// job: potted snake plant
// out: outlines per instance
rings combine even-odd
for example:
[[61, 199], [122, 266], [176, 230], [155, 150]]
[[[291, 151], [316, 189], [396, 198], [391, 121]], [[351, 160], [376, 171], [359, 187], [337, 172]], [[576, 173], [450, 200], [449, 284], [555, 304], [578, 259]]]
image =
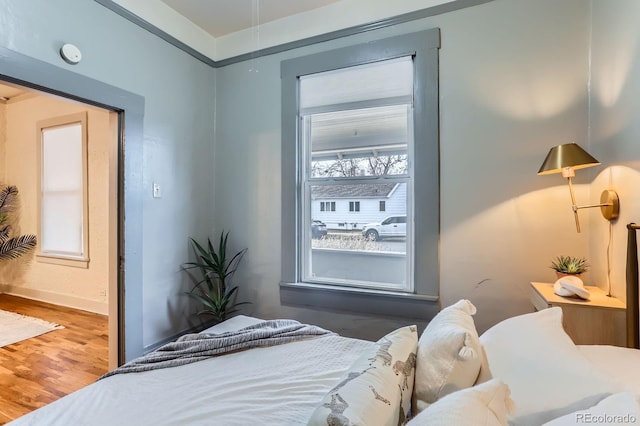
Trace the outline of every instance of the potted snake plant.
[[224, 321], [229, 315], [237, 311], [239, 306], [250, 302], [237, 302], [238, 287], [232, 284], [232, 280], [240, 262], [247, 250], [246, 248], [232, 255], [228, 255], [227, 246], [228, 234], [223, 231], [220, 236], [217, 249], [208, 237], [205, 245], [200, 244], [195, 239], [190, 238], [191, 245], [197, 260], [183, 264], [183, 270], [188, 271], [194, 269], [199, 271], [199, 276], [189, 274], [195, 283], [191, 290], [185, 293], [190, 297], [200, 302], [202, 306], [196, 314], [211, 317], [216, 322]]

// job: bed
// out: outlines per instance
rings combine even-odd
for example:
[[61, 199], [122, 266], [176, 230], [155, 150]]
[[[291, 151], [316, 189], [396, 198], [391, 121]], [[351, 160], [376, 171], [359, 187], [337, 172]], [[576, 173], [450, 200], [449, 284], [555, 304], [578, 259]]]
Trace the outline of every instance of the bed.
[[[235, 341], [240, 337], [268, 333], [270, 339], [283, 328], [314, 331], [306, 335], [240, 350], [234, 345], [229, 351], [197, 361], [166, 357], [182, 347], [173, 346], [155, 359], [129, 363], [129, 370], [112, 375], [14, 421], [11, 426], [38, 425], [291, 425], [407, 425], [414, 426], [482, 425], [555, 426], [582, 424], [640, 424], [640, 350], [608, 346], [576, 346], [562, 328], [562, 309], [555, 307], [505, 320], [478, 336], [473, 319], [476, 309], [469, 300], [461, 300], [441, 310], [420, 335], [414, 325], [399, 328], [375, 342], [342, 337], [327, 331], [288, 320], [268, 321], [239, 315], [192, 337], [195, 342], [203, 341], [217, 350], [219, 341]], [[637, 301], [637, 262], [634, 277], [628, 279], [636, 288], [636, 297], [627, 299]], [[157, 369], [155, 362], [170, 364], [180, 359], [179, 364]], [[628, 339], [636, 346], [636, 337]]]
[[[414, 326], [403, 327], [374, 343], [328, 334], [272, 346], [252, 348], [174, 367], [112, 375], [12, 422], [12, 426], [29, 425], [254, 425], [356, 424], [373, 425], [401, 424], [407, 421], [409, 412], [414, 414], [408, 425], [489, 425], [494, 424], [541, 425], [598, 405], [609, 398], [633, 395], [633, 402], [615, 401], [614, 408], [624, 414], [638, 415], [637, 400], [640, 392], [640, 350], [605, 346], [575, 346], [561, 328], [561, 309], [555, 308], [506, 320], [480, 336], [474, 335], [471, 317], [475, 310], [470, 301], [462, 300], [439, 313], [419, 338]], [[266, 322], [256, 318], [237, 316], [202, 333], [223, 336]], [[357, 385], [356, 381], [377, 368], [387, 367], [387, 377], [371, 377]], [[402, 391], [403, 380], [412, 383], [411, 390]], [[392, 352], [390, 342], [404, 347]], [[491, 404], [483, 402], [487, 399], [487, 393], [493, 396]], [[382, 410], [373, 409], [377, 402]]]
[[[240, 425], [254, 424], [258, 418], [261, 424], [284, 425], [305, 424], [320, 394], [333, 384], [362, 351], [371, 346], [371, 342], [329, 335], [275, 346], [254, 348], [176, 367], [159, 369], [142, 373], [117, 374], [99, 381], [15, 421], [15, 425], [124, 425], [128, 424], [173, 425], [201, 424]], [[225, 333], [261, 322], [254, 318], [239, 316], [204, 331], [211, 333]]]

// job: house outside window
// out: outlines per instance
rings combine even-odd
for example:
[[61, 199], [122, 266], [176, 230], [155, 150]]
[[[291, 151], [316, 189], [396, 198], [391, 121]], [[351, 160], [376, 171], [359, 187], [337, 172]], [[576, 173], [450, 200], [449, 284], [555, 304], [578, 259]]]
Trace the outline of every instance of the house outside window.
[[[314, 187], [311, 209], [312, 218], [325, 222], [330, 229], [342, 229], [346, 227], [345, 223], [349, 223], [351, 228], [361, 230], [364, 225], [374, 222], [380, 222], [390, 216], [406, 215], [406, 184], [376, 183], [377, 184], [357, 185], [329, 185]], [[329, 214], [326, 205], [339, 203], [345, 204], [345, 211]], [[350, 207], [355, 209], [354, 201], [348, 201], [356, 197], [360, 199], [356, 201], [360, 207], [358, 211], [348, 211]], [[381, 200], [390, 207], [381, 212], [379, 207]]]
[[[435, 29], [283, 61], [281, 68], [282, 82], [282, 159], [282, 249], [283, 253], [281, 295], [283, 301], [305, 299], [304, 294], [322, 291], [323, 286], [339, 290], [342, 296], [330, 292], [320, 302], [333, 307], [345, 302], [349, 288], [363, 289], [352, 297], [361, 298], [370, 290], [390, 293], [370, 293], [374, 297], [398, 293], [420, 295], [420, 300], [437, 301], [437, 266], [439, 207], [432, 199], [438, 199], [438, 139], [437, 50], [439, 46], [439, 30]], [[406, 219], [406, 234], [364, 248], [359, 241], [369, 242], [362, 233], [366, 226], [380, 224], [391, 214], [390, 192], [385, 186], [396, 192], [395, 210]], [[312, 241], [310, 229], [311, 220], [321, 220], [327, 224], [328, 238]], [[363, 311], [391, 311], [395, 302], [404, 305], [409, 299], [404, 296], [385, 306], [362, 305]], [[325, 217], [328, 202], [339, 204], [332, 222]], [[343, 237], [347, 237], [338, 247], [320, 245]], [[419, 265], [414, 262], [417, 245], [421, 248]], [[420, 182], [420, 192], [415, 192], [414, 182]], [[350, 310], [360, 308], [349, 305]]]

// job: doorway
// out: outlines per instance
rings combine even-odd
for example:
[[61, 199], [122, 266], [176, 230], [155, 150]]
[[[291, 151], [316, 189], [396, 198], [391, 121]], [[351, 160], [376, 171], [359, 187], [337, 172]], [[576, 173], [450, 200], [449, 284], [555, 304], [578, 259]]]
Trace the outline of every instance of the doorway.
[[[0, 291], [33, 300], [38, 300], [57, 306], [65, 306], [103, 315], [109, 317], [109, 370], [118, 366], [118, 229], [118, 114], [112, 111], [18, 85], [0, 81], [0, 116], [4, 116], [4, 132], [0, 134], [0, 146], [3, 151], [3, 183], [18, 186], [22, 207], [19, 226], [29, 234], [38, 234], [39, 246], [31, 262], [6, 265], [14, 268], [4, 268]], [[73, 261], [74, 257], [45, 255], [42, 246], [41, 224], [48, 211], [39, 207], [41, 197], [39, 178], [41, 171], [39, 148], [41, 144], [39, 127], [46, 122], [80, 115], [85, 117], [83, 127], [87, 136], [83, 153], [86, 172], [84, 183], [79, 183], [85, 187], [84, 216], [85, 262]], [[66, 152], [56, 161], [62, 161], [74, 152]], [[60, 210], [62, 204], [49, 214]]]
[[112, 249], [116, 251], [116, 291], [109, 294], [109, 305], [117, 319], [116, 330], [110, 329], [110, 356], [117, 360], [114, 364], [119, 365], [144, 353], [142, 315], [142, 286], [143, 254], [141, 233], [143, 212], [142, 206], [143, 178], [140, 171], [143, 160], [143, 137], [144, 97], [86, 76], [16, 52], [0, 46], [0, 80], [103, 108], [116, 113], [113, 117], [117, 122], [117, 218], [117, 242]]

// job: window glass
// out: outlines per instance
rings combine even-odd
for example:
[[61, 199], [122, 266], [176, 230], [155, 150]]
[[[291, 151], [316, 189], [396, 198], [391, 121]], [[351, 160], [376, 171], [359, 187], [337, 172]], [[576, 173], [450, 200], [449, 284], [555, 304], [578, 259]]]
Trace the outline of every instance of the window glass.
[[[391, 213], [403, 217], [411, 213], [411, 171], [409, 166], [413, 143], [412, 119], [413, 67], [411, 56], [300, 77], [300, 112], [302, 126], [300, 132], [304, 174], [303, 197], [306, 212], [303, 217], [305, 232], [302, 247], [302, 268], [304, 281], [393, 290], [408, 291], [412, 289], [409, 242], [406, 225], [390, 224], [387, 219]], [[312, 220], [320, 220], [327, 225], [327, 235], [321, 239], [309, 238]], [[332, 207], [332, 216], [327, 214], [329, 202]]]
[[310, 132], [312, 158], [311, 171], [312, 177], [347, 177], [393, 175], [407, 174], [408, 104], [398, 105], [314, 114], [308, 117], [306, 130]]

